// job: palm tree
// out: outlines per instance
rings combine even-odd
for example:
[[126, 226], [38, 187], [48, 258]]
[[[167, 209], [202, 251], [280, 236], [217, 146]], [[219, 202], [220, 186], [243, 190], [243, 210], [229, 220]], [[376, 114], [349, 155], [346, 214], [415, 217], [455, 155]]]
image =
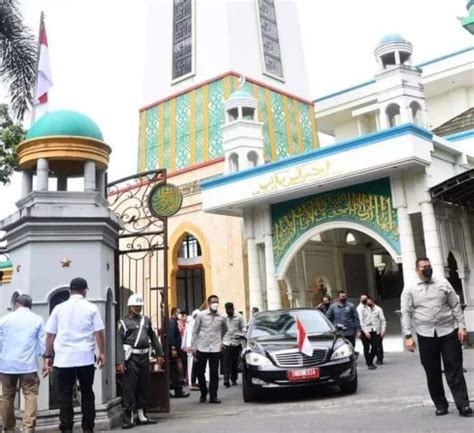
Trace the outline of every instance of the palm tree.
[[8, 87], [11, 100], [11, 109], [18, 120], [22, 120], [25, 113], [31, 105], [33, 97], [33, 91], [36, 79], [36, 71], [37, 53], [34, 38], [24, 23], [22, 15], [19, 7], [18, 0], [0, 0], [0, 81], [4, 82]]

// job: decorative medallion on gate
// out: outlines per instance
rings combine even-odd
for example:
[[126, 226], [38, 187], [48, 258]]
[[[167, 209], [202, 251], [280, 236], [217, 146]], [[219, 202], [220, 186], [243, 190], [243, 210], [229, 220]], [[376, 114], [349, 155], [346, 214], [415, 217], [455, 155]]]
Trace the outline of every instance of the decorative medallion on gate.
[[152, 214], [159, 218], [170, 217], [176, 214], [181, 208], [183, 200], [183, 194], [178, 186], [171, 184], [166, 184], [162, 185], [158, 185], [153, 188], [149, 195], [149, 207]]
[[290, 201], [272, 206], [273, 245], [275, 264], [277, 270], [283, 258], [302, 235], [321, 224], [336, 221], [345, 221], [358, 223], [374, 231], [390, 244], [396, 252], [400, 253], [399, 235], [396, 209], [393, 208], [391, 196], [390, 180], [387, 178], [325, 193]]

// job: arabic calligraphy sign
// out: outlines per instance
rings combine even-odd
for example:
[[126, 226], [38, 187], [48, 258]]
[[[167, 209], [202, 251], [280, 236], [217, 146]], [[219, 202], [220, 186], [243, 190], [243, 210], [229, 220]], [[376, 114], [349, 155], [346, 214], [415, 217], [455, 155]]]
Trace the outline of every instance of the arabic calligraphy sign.
[[157, 186], [150, 192], [149, 199], [149, 208], [153, 215], [160, 218], [173, 216], [179, 211], [182, 205], [183, 197], [181, 190], [176, 186], [172, 184], [162, 184]]
[[383, 237], [398, 253], [400, 251], [398, 225], [396, 209], [392, 206], [390, 183], [389, 179], [383, 179], [378, 181], [361, 184], [351, 187], [337, 190], [287, 202], [272, 206], [273, 244], [275, 264], [278, 269], [282, 259], [296, 241], [306, 232], [323, 223], [334, 221], [349, 221], [359, 223], [373, 230]]

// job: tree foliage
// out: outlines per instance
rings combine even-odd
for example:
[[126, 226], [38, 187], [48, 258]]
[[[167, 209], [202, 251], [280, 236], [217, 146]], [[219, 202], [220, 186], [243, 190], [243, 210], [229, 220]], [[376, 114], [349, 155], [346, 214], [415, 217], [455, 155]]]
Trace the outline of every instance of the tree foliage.
[[0, 81], [7, 85], [11, 101], [11, 108], [14, 115], [18, 120], [22, 120], [25, 113], [32, 104], [33, 92], [36, 80], [36, 73], [37, 51], [34, 39], [28, 28], [25, 26], [23, 18], [19, 8], [19, 0], [0, 0]]
[[1, 104], [0, 107], [0, 183], [7, 184], [13, 171], [18, 167], [17, 152], [16, 153], [17, 146], [24, 138], [25, 132], [20, 124], [15, 124], [10, 115], [6, 104]]

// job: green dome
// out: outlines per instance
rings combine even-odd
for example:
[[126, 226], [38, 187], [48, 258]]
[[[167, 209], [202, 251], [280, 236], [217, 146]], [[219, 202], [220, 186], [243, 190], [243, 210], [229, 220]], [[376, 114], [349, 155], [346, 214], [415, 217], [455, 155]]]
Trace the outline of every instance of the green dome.
[[74, 136], [85, 137], [103, 141], [103, 135], [96, 123], [88, 117], [76, 111], [61, 110], [49, 112], [36, 121], [29, 130], [26, 135], [26, 140], [44, 137], [57, 136]]
[[13, 263], [9, 260], [8, 259], [6, 260], [0, 261], [0, 269], [9, 269], [13, 267]]
[[249, 92], [243, 89], [238, 89], [231, 94], [228, 100], [229, 101], [233, 100], [250, 99], [255, 99], [253, 95]]

